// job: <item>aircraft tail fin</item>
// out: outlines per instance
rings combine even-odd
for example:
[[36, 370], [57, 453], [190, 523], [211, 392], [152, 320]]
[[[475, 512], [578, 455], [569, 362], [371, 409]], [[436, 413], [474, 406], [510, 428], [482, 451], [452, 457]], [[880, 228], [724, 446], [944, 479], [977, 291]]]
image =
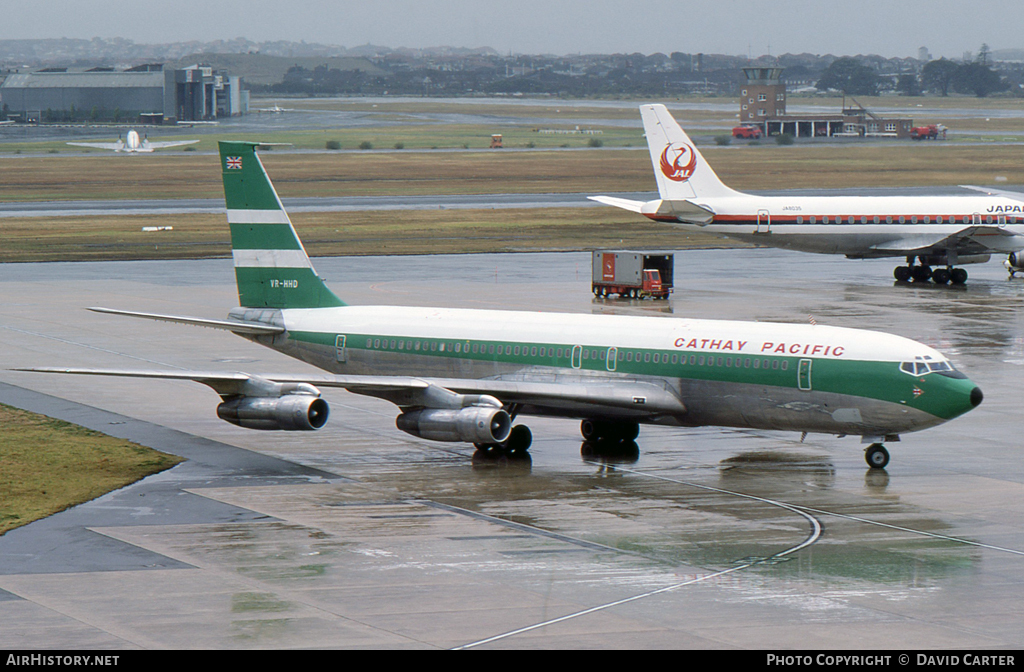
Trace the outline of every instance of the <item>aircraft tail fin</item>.
[[228, 220], [231, 232], [232, 252], [240, 303], [242, 307], [298, 308], [332, 307], [345, 305], [319, 278], [256, 152], [261, 143], [219, 141], [219, 148]]
[[641, 114], [660, 196], [662, 200], [679, 201], [697, 198], [735, 196], [740, 194], [724, 185], [691, 140], [663, 105], [659, 104], [640, 105]]

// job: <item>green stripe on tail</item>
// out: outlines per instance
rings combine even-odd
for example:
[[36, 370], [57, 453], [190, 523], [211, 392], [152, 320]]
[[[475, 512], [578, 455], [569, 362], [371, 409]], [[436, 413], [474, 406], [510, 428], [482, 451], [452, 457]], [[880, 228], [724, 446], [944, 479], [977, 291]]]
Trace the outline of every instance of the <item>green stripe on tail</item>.
[[297, 308], [333, 307], [346, 305], [330, 291], [315, 272], [305, 251], [256, 152], [259, 143], [220, 141], [219, 146], [225, 196], [240, 305], [244, 307]]

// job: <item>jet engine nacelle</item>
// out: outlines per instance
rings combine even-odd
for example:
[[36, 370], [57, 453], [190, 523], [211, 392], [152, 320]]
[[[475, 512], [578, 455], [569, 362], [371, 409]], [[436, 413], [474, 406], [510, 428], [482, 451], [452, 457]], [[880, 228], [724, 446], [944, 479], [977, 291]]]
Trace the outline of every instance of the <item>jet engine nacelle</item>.
[[1018, 270], [1024, 270], [1024, 252], [1016, 252], [1010, 254], [1006, 262], [1006, 265], [1011, 268]]
[[217, 415], [223, 420], [245, 428], [264, 430], [309, 431], [319, 429], [326, 423], [329, 415], [329, 406], [322, 398], [304, 394], [291, 394], [279, 397], [240, 397], [221, 403], [217, 408]]
[[512, 422], [508, 413], [502, 409], [491, 406], [470, 406], [459, 409], [425, 409], [403, 413], [397, 417], [396, 424], [399, 429], [418, 437], [440, 441], [494, 444], [504, 442], [509, 436]]

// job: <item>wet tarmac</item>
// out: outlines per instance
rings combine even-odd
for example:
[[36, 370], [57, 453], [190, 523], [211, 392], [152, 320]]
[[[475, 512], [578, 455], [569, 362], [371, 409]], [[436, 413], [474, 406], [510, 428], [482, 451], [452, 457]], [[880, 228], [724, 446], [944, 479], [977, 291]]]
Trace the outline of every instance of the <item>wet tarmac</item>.
[[315, 259], [318, 272], [349, 303], [452, 306], [805, 322], [886, 330], [938, 347], [984, 389], [985, 402], [966, 416], [888, 445], [893, 458], [885, 473], [867, 469], [859, 439], [711, 428], [644, 427], [635, 444], [610, 452], [580, 442], [577, 422], [529, 418], [535, 439], [529, 460], [479, 459], [470, 447], [415, 439], [396, 430], [392, 404], [339, 391], [326, 391], [333, 417], [317, 433], [263, 433], [237, 428], [215, 418], [216, 394], [193, 383], [47, 376], [7, 371], [12, 366], [172, 367], [275, 372], [310, 369], [229, 334], [86, 312], [93, 305], [220, 318], [237, 302], [228, 261], [0, 265], [0, 401], [54, 415], [190, 458], [174, 469], [0, 537], [0, 646], [8, 648], [369, 647], [406, 648], [1018, 648], [1024, 645], [1024, 460], [1020, 460], [1024, 280], [1010, 280], [997, 262], [972, 267], [966, 288], [893, 284], [890, 261], [858, 261], [773, 250], [699, 250], [676, 253], [677, 290], [670, 302], [594, 300], [589, 290], [590, 254], [540, 254]]

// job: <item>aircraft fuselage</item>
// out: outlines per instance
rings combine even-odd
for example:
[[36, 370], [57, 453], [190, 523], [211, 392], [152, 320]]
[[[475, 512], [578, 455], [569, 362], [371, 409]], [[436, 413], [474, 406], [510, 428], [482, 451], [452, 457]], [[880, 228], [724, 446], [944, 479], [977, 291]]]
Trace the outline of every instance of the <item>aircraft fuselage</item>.
[[1024, 233], [1024, 203], [1003, 198], [985, 197], [766, 197], [742, 195], [735, 197], [694, 200], [715, 213], [709, 223], [689, 221], [684, 217], [648, 212], [643, 213], [654, 220], [769, 246], [818, 253], [841, 254], [855, 258], [897, 257], [909, 254], [919, 255], [924, 247], [934, 254], [946, 253], [949, 247], [940, 243], [971, 226], [997, 226], [1003, 229], [1004, 235], [981, 232], [974, 235], [985, 242], [974, 250], [964, 250], [969, 254], [1009, 253], [1020, 249]]
[[[262, 344], [336, 374], [408, 375], [443, 379], [521, 381], [525, 390], [543, 382], [590, 389], [623, 381], [651, 382], [655, 394], [597, 408], [591, 403], [543, 397], [540, 393], [521, 411], [530, 415], [594, 416], [680, 426], [706, 425], [880, 436], [926, 429], [972, 409], [975, 384], [954, 370], [939, 352], [914, 341], [890, 334], [826, 326], [620, 316], [453, 309], [344, 306], [326, 309], [284, 309], [274, 319], [288, 328], [284, 335], [251, 337]], [[243, 308], [234, 316], [245, 319]]]

